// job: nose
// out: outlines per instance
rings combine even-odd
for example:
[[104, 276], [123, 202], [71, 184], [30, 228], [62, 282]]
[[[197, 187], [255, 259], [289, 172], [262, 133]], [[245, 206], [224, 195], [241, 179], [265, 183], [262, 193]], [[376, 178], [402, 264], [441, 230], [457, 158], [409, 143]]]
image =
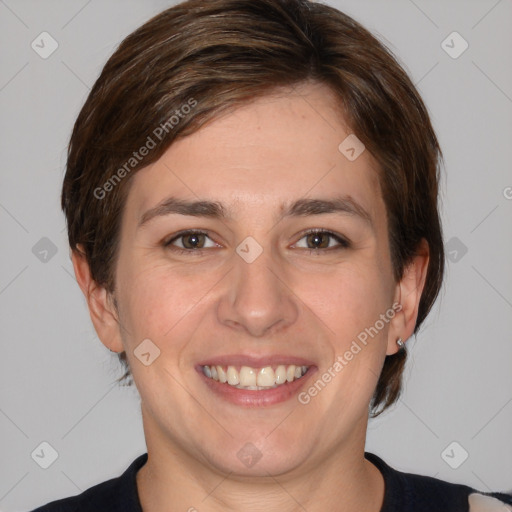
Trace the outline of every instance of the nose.
[[270, 249], [264, 249], [262, 253], [253, 261], [249, 263], [237, 254], [233, 258], [234, 269], [226, 275], [226, 291], [222, 295], [218, 304], [217, 313], [219, 322], [232, 328], [244, 331], [253, 337], [261, 337], [268, 336], [276, 331], [284, 329], [296, 322], [300, 310], [299, 301], [286, 282], [286, 273], [283, 266], [272, 256]]

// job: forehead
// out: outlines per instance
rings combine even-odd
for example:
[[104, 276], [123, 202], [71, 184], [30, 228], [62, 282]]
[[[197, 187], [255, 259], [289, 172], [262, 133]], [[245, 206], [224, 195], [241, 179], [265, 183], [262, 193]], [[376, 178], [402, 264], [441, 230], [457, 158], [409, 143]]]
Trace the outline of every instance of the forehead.
[[129, 209], [138, 220], [145, 211], [170, 196], [192, 199], [208, 199], [224, 203], [232, 214], [236, 211], [262, 215], [270, 207], [281, 210], [284, 204], [302, 197], [333, 197], [341, 194], [349, 196], [359, 203], [364, 203], [373, 216], [378, 214], [380, 194], [376, 161], [366, 149], [356, 160], [350, 161], [338, 148], [352, 134], [343, 117], [337, 97], [326, 85], [306, 84], [299, 87], [283, 89], [277, 93], [259, 98], [215, 119], [194, 133], [174, 142], [159, 160], [134, 175], [128, 199]]

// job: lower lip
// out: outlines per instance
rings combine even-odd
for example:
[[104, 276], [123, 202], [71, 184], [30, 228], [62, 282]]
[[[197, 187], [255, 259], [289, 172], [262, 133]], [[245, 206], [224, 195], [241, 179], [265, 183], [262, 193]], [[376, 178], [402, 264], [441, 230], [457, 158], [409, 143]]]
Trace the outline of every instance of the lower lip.
[[225, 383], [221, 383], [204, 375], [201, 366], [197, 369], [201, 377], [211, 390], [223, 399], [236, 405], [250, 407], [260, 407], [274, 405], [289, 400], [298, 394], [301, 388], [305, 386], [306, 382], [316, 371], [316, 367], [311, 366], [308, 370], [302, 377], [291, 382], [287, 382], [274, 388], [263, 390], [252, 390], [240, 389]]

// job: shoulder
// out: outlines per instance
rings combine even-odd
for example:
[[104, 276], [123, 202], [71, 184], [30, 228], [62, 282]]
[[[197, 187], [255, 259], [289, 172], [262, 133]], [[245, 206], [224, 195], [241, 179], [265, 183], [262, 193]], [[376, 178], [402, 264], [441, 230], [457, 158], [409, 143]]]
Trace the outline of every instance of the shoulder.
[[122, 475], [95, 485], [78, 495], [53, 501], [35, 509], [30, 512], [99, 512], [106, 509], [110, 512], [142, 512], [138, 496], [136, 485], [136, 472], [143, 466], [147, 460], [147, 453], [136, 458], [125, 471]]
[[490, 512], [494, 511], [499, 512], [507, 512], [512, 511], [512, 494], [494, 493], [487, 493], [475, 492], [468, 495], [469, 507], [469, 512]]
[[365, 457], [379, 469], [383, 475], [385, 482], [385, 494], [382, 512], [430, 512], [434, 509], [438, 512], [490, 512], [495, 510], [499, 512], [512, 512], [512, 494], [496, 492], [491, 493], [483, 492], [462, 484], [451, 483], [432, 477], [398, 471], [388, 465], [379, 457], [370, 453], [365, 453]]

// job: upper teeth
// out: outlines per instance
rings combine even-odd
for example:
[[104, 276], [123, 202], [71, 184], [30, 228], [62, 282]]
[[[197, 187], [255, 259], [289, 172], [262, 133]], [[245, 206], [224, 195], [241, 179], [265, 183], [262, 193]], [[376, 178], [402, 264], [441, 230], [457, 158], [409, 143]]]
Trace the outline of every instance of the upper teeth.
[[278, 365], [275, 369], [270, 366], [255, 369], [247, 366], [242, 366], [239, 372], [235, 366], [222, 367], [222, 366], [206, 365], [202, 367], [204, 375], [215, 380], [231, 385], [238, 388], [251, 389], [255, 390], [272, 388], [287, 382], [291, 382], [295, 379], [301, 378], [308, 370], [308, 366], [284, 365]]

